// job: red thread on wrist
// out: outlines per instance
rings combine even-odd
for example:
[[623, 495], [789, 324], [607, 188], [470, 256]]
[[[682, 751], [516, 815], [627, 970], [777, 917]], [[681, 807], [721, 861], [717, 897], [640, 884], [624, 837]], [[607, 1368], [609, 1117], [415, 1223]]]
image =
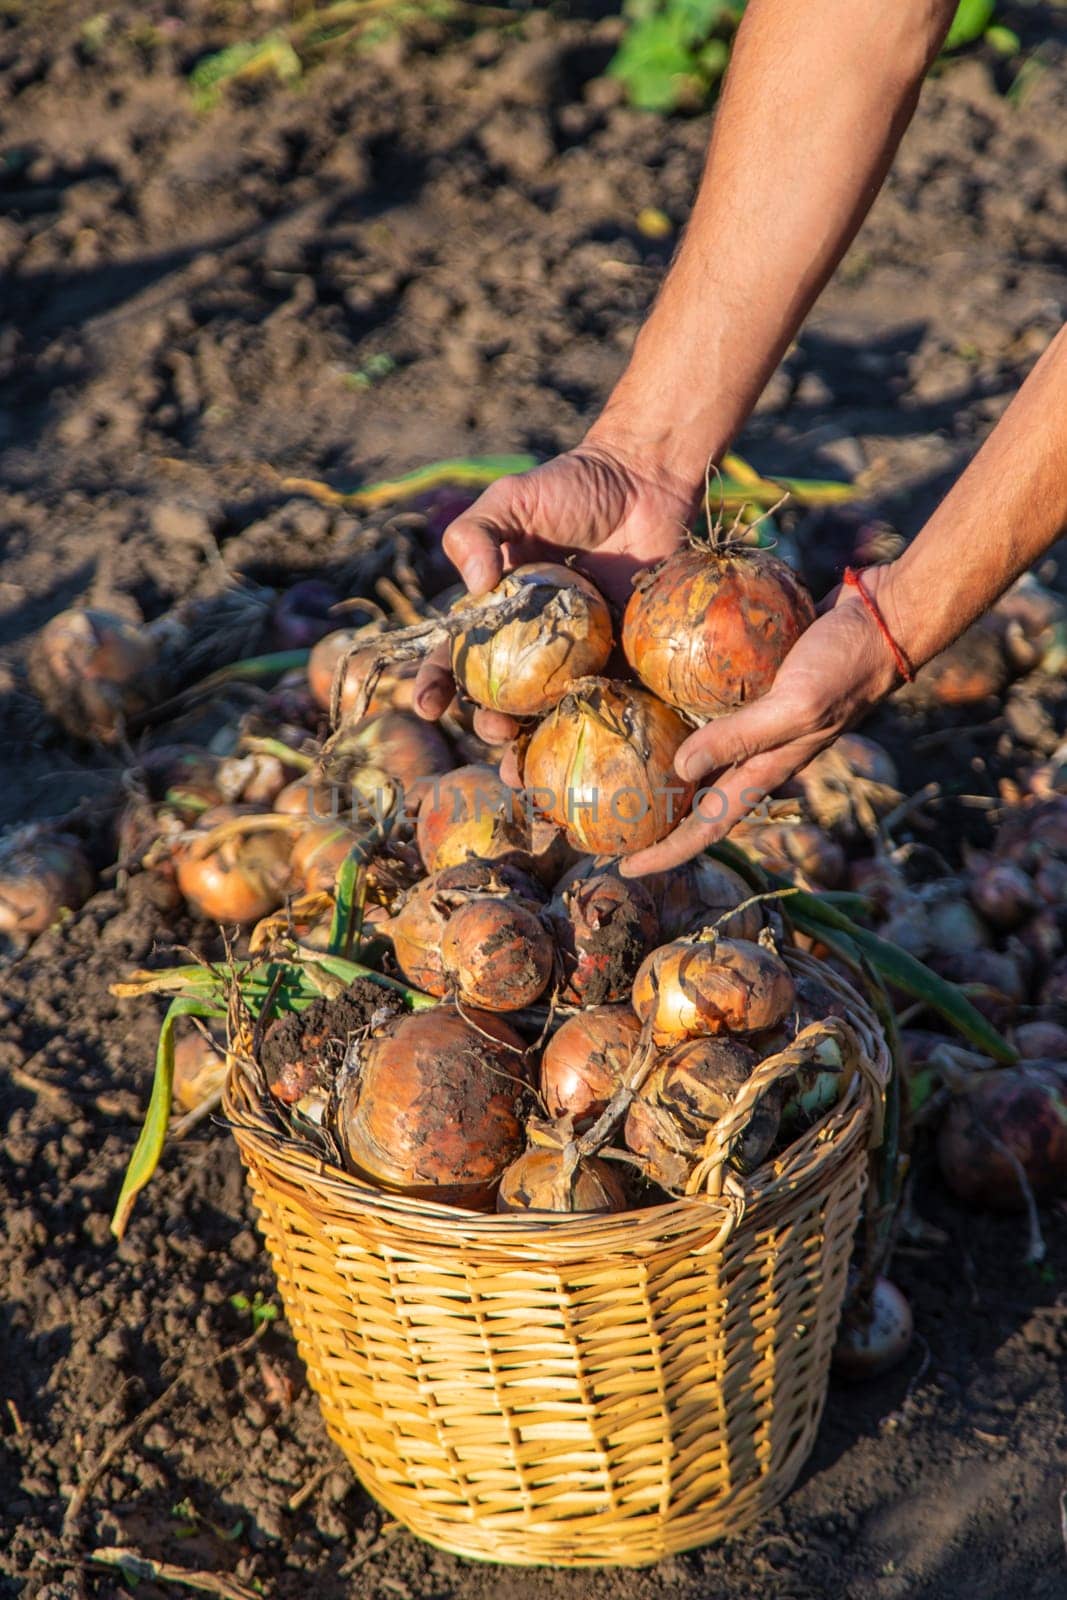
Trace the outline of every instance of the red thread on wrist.
[[863, 582], [863, 574], [847, 566], [844, 573], [844, 584], [856, 589], [865, 607], [874, 620], [892, 654], [897, 670], [904, 679], [909, 682], [913, 681], [915, 675], [906, 657], [890, 631], [875, 600]]

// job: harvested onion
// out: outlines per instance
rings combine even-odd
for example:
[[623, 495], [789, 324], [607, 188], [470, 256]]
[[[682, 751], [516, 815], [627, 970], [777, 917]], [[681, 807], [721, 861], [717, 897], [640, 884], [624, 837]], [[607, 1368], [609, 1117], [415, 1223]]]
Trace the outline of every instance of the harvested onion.
[[582, 1132], [600, 1116], [619, 1087], [640, 1036], [640, 1024], [627, 1006], [601, 1005], [584, 1010], [568, 1018], [548, 1041], [541, 1061], [541, 1093], [551, 1118], [571, 1117], [575, 1129]]
[[607, 871], [577, 879], [554, 898], [545, 913], [560, 954], [563, 978], [559, 997], [566, 1003], [596, 1006], [627, 998], [639, 965], [659, 939], [660, 930], [652, 895], [640, 880], [624, 880], [617, 872]]
[[[568, 567], [539, 562], [513, 570], [484, 598], [487, 606], [500, 599], [523, 598], [527, 602], [520, 614], [501, 624], [474, 622], [452, 638], [452, 671], [460, 687], [478, 704], [519, 718], [540, 715], [559, 702], [581, 678], [599, 672], [606, 663], [613, 644], [611, 616], [606, 601], [590, 581]], [[470, 598], [464, 595], [454, 609], [470, 607]]]
[[911, 1345], [914, 1324], [910, 1306], [901, 1291], [888, 1279], [879, 1276], [874, 1282], [868, 1305], [847, 1310], [840, 1326], [832, 1357], [833, 1371], [843, 1378], [857, 1380], [873, 1378], [895, 1366], [905, 1357]]
[[333, 893], [339, 870], [356, 843], [356, 835], [341, 823], [321, 822], [310, 825], [298, 835], [292, 845], [290, 861], [292, 887], [305, 893]]
[[626, 657], [643, 682], [667, 703], [699, 720], [722, 715], [766, 693], [788, 651], [815, 618], [812, 599], [792, 568], [765, 550], [731, 545], [720, 548], [689, 546], [676, 552], [637, 581], [623, 617], [622, 642]]
[[555, 962], [552, 940], [537, 916], [515, 901], [489, 897], [472, 899], [453, 912], [446, 925], [441, 944], [441, 958], [445, 975], [461, 1002], [494, 1012], [519, 1010], [535, 1001], [547, 986]]
[[1024, 1209], [1025, 1195], [1018, 1176], [1020, 1168], [1036, 1198], [1053, 1198], [1067, 1193], [1067, 1074], [1062, 1067], [1030, 1062], [1019, 1067], [987, 1072], [974, 1087], [953, 1098], [938, 1135], [938, 1157], [944, 1179], [957, 1198], [978, 1206], [1007, 1211]]
[[[675, 1046], [656, 1067], [627, 1114], [625, 1137], [628, 1147], [643, 1159], [648, 1176], [668, 1191], [681, 1192], [703, 1152], [709, 1133], [730, 1108], [757, 1062], [756, 1052], [734, 1039], [696, 1038]], [[754, 1104], [751, 1117], [735, 1149], [731, 1162], [745, 1173], [753, 1171], [769, 1152], [778, 1130], [781, 1101], [780, 1089], [772, 1085]]]
[[628, 1202], [623, 1184], [608, 1162], [596, 1157], [580, 1158], [569, 1172], [563, 1149], [532, 1147], [511, 1164], [502, 1177], [496, 1203], [498, 1212], [617, 1213], [627, 1209]]
[[74, 608], [54, 616], [37, 635], [28, 661], [31, 685], [47, 709], [74, 738], [112, 744], [121, 737], [127, 720], [148, 708], [152, 697], [148, 683], [158, 655], [149, 635], [123, 618], [103, 611]]
[[93, 891], [93, 872], [80, 845], [67, 835], [51, 833], [32, 825], [10, 835], [0, 843], [0, 935], [29, 937], [39, 934], [52, 925], [64, 910], [78, 911]]
[[755, 1034], [776, 1026], [788, 1016], [795, 1001], [795, 986], [788, 968], [778, 954], [754, 942], [700, 937], [672, 941], [651, 953], [638, 972], [633, 989], [633, 1006], [642, 1023], [651, 1019], [653, 1041], [665, 1048], [691, 1037], [724, 1033]]
[[289, 879], [290, 835], [278, 832], [251, 832], [246, 835], [231, 836], [206, 853], [195, 843], [180, 855], [177, 862], [178, 887], [189, 905], [200, 916], [226, 925], [254, 923], [282, 904]]
[[804, 884], [833, 888], [841, 884], [847, 872], [847, 861], [842, 847], [815, 823], [761, 822], [741, 822], [731, 831], [731, 840], [741, 846], [767, 868]]
[[413, 885], [385, 929], [393, 943], [394, 954], [401, 971], [410, 983], [424, 992], [443, 998], [450, 985], [441, 955], [446, 924], [453, 913], [474, 897], [506, 897], [533, 912], [544, 900], [544, 892], [536, 881], [509, 862], [470, 861], [445, 869]]
[[744, 909], [728, 916], [731, 909], [751, 900], [751, 891], [737, 873], [706, 855], [699, 855], [677, 867], [646, 880], [657, 903], [662, 939], [669, 941], [720, 922], [722, 936], [755, 941], [763, 923], [763, 915], [759, 904], [746, 904]]
[[216, 1096], [224, 1084], [227, 1072], [227, 1062], [224, 1046], [196, 1030], [177, 1038], [174, 1050], [173, 1097], [177, 1105], [184, 1111], [193, 1111], [206, 1101]]
[[351, 785], [353, 798], [373, 799], [376, 795], [388, 792], [394, 783], [399, 785], [408, 804], [419, 804], [430, 780], [451, 771], [455, 762], [447, 739], [436, 726], [407, 711], [384, 711], [355, 723], [343, 724], [324, 750], [317, 778], [339, 785]]
[[384, 1188], [443, 1203], [481, 1209], [491, 1205], [502, 1173], [523, 1150], [524, 1047], [518, 1035], [497, 1015], [475, 1011], [467, 1021], [453, 1007], [443, 1006], [392, 1020], [359, 1046], [355, 1067], [341, 1080], [335, 1128], [348, 1167]]
[[534, 732], [525, 753], [523, 777], [530, 800], [540, 812], [566, 831], [569, 841], [581, 851], [612, 856], [628, 855], [659, 841], [679, 823], [692, 799], [693, 787], [675, 776], [673, 758], [691, 730], [678, 714], [645, 691], [623, 683], [592, 677], [583, 680], [547, 715]]
[[432, 784], [420, 804], [417, 823], [417, 845], [428, 871], [434, 872], [472, 859], [487, 860], [523, 854], [530, 844], [517, 794], [505, 784], [493, 767], [470, 765], [453, 770]]

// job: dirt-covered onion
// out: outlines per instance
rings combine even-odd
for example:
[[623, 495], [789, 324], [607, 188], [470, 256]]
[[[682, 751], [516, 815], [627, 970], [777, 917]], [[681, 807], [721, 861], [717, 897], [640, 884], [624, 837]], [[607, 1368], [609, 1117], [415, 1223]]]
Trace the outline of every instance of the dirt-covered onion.
[[452, 1006], [444, 1006], [393, 1020], [356, 1048], [356, 1058], [339, 1087], [335, 1132], [349, 1169], [388, 1189], [476, 1210], [492, 1205], [501, 1175], [523, 1150], [524, 1048], [522, 1041], [499, 1015], [474, 1011], [466, 1021]]
[[621, 1179], [608, 1162], [596, 1157], [579, 1158], [573, 1169], [569, 1171], [563, 1149], [535, 1147], [529, 1149], [507, 1168], [501, 1180], [496, 1203], [498, 1212], [607, 1213], [617, 1213], [628, 1209], [627, 1195]]
[[53, 924], [63, 911], [78, 911], [93, 892], [94, 874], [83, 849], [72, 837], [31, 824], [0, 841], [0, 936], [31, 937], [44, 931]]
[[795, 1001], [795, 986], [787, 966], [777, 953], [751, 941], [697, 937], [673, 941], [654, 951], [641, 966], [633, 987], [633, 1007], [643, 1023], [651, 1018], [654, 1043], [666, 1048], [687, 1038], [724, 1033], [755, 1034], [776, 1026], [788, 1016]]
[[[675, 1047], [658, 1063], [626, 1116], [625, 1137], [629, 1149], [642, 1158], [649, 1178], [671, 1192], [681, 1192], [700, 1157], [712, 1128], [731, 1107], [758, 1059], [754, 1051], [735, 1039], [724, 1038], [694, 1038]], [[752, 1172], [765, 1159], [778, 1131], [782, 1092], [773, 1085], [755, 1103], [747, 1125], [731, 1158], [740, 1171]]]
[[624, 614], [622, 642], [626, 657], [643, 682], [667, 703], [699, 720], [720, 716], [766, 693], [788, 651], [815, 617], [811, 597], [794, 571], [769, 551], [733, 545], [716, 548], [690, 545], [674, 553], [652, 572], [638, 579]]
[[567, 1003], [597, 1006], [627, 998], [640, 963], [659, 940], [660, 928], [651, 892], [639, 879], [625, 880], [616, 872], [609, 870], [586, 877], [578, 877], [552, 900], [545, 914], [562, 961], [561, 999]]
[[505, 784], [493, 767], [470, 764], [447, 773], [429, 787], [418, 809], [417, 840], [420, 853], [428, 871], [433, 872], [473, 859], [490, 860], [526, 853], [530, 837], [516, 792]]
[[[541, 562], [515, 569], [484, 599], [486, 604], [518, 596], [527, 602], [521, 613], [502, 624], [474, 623], [452, 638], [452, 669], [458, 685], [479, 705], [518, 717], [537, 716], [550, 709], [584, 677], [598, 673], [606, 663], [613, 644], [611, 615], [606, 601], [590, 581], [568, 567]], [[470, 598], [464, 595], [455, 609], [470, 607]]]
[[802, 883], [829, 888], [837, 887], [844, 881], [847, 870], [846, 856], [841, 846], [816, 824], [807, 822], [754, 822], [741, 822], [732, 830], [731, 839], [769, 869]]
[[914, 1324], [910, 1306], [901, 1291], [888, 1279], [880, 1276], [875, 1279], [868, 1304], [851, 1308], [845, 1313], [833, 1351], [832, 1362], [835, 1373], [844, 1378], [854, 1380], [874, 1378], [902, 1361], [911, 1346]]
[[523, 905], [507, 899], [489, 897], [472, 899], [452, 913], [446, 925], [441, 944], [442, 966], [450, 986], [464, 1004], [496, 1012], [519, 1010], [537, 1000], [549, 983], [554, 963], [553, 941], [539, 918]]
[[1029, 1062], [1018, 1067], [988, 1072], [974, 1087], [953, 1098], [938, 1134], [938, 1159], [945, 1181], [958, 1198], [975, 1206], [1006, 1211], [1022, 1210], [1026, 1197], [1018, 1176], [1020, 1167], [1035, 1198], [1053, 1198], [1067, 1193], [1067, 1071], [1061, 1066]]
[[629, 1007], [618, 1005], [592, 1006], [568, 1018], [550, 1038], [542, 1055], [540, 1089], [550, 1117], [571, 1117], [576, 1130], [583, 1131], [600, 1116], [620, 1085], [640, 1036], [640, 1024]]
[[720, 922], [723, 937], [756, 940], [763, 923], [763, 914], [759, 904], [746, 904], [745, 909], [728, 916], [730, 910], [752, 899], [752, 892], [736, 872], [705, 855], [699, 855], [671, 870], [646, 879], [657, 905], [662, 938], [667, 942]]
[[621, 682], [591, 677], [582, 681], [544, 718], [531, 737], [524, 756], [523, 776], [529, 798], [539, 811], [565, 830], [569, 841], [579, 850], [612, 856], [629, 855], [660, 840], [685, 816], [694, 788], [675, 776], [673, 758], [691, 730], [679, 715], [648, 692]]
[[151, 678], [158, 656], [151, 638], [140, 628], [121, 617], [103, 611], [74, 608], [53, 617], [33, 640], [28, 661], [30, 684], [47, 709], [74, 738], [112, 744], [120, 738], [128, 720], [145, 710], [152, 701]]

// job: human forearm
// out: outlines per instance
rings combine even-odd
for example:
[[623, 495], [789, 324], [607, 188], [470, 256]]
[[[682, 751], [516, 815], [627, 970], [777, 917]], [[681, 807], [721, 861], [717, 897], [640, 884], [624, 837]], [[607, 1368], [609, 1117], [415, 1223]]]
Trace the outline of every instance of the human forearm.
[[706, 461], [720, 454], [747, 417], [761, 390], [869, 209], [914, 108], [922, 78], [952, 19], [955, 0], [813, 0], [751, 0], [737, 37], [701, 184], [685, 238], [623, 376], [589, 438], [624, 448], [694, 489], [702, 482]]
[[1067, 532], [1067, 326], [1051, 344], [976, 457], [907, 550], [879, 581], [878, 598], [890, 628], [913, 665], [919, 666], [952, 641], [1060, 536]]

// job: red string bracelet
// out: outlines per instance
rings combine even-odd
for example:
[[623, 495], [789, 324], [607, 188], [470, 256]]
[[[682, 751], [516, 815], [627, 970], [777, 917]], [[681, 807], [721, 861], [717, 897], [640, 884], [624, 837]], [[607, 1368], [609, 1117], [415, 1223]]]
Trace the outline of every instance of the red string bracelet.
[[897, 670], [904, 679], [909, 682], [913, 681], [915, 675], [903, 652], [892, 635], [875, 600], [863, 582], [863, 574], [847, 566], [844, 573], [844, 584], [856, 589], [865, 607], [874, 620], [892, 654]]

